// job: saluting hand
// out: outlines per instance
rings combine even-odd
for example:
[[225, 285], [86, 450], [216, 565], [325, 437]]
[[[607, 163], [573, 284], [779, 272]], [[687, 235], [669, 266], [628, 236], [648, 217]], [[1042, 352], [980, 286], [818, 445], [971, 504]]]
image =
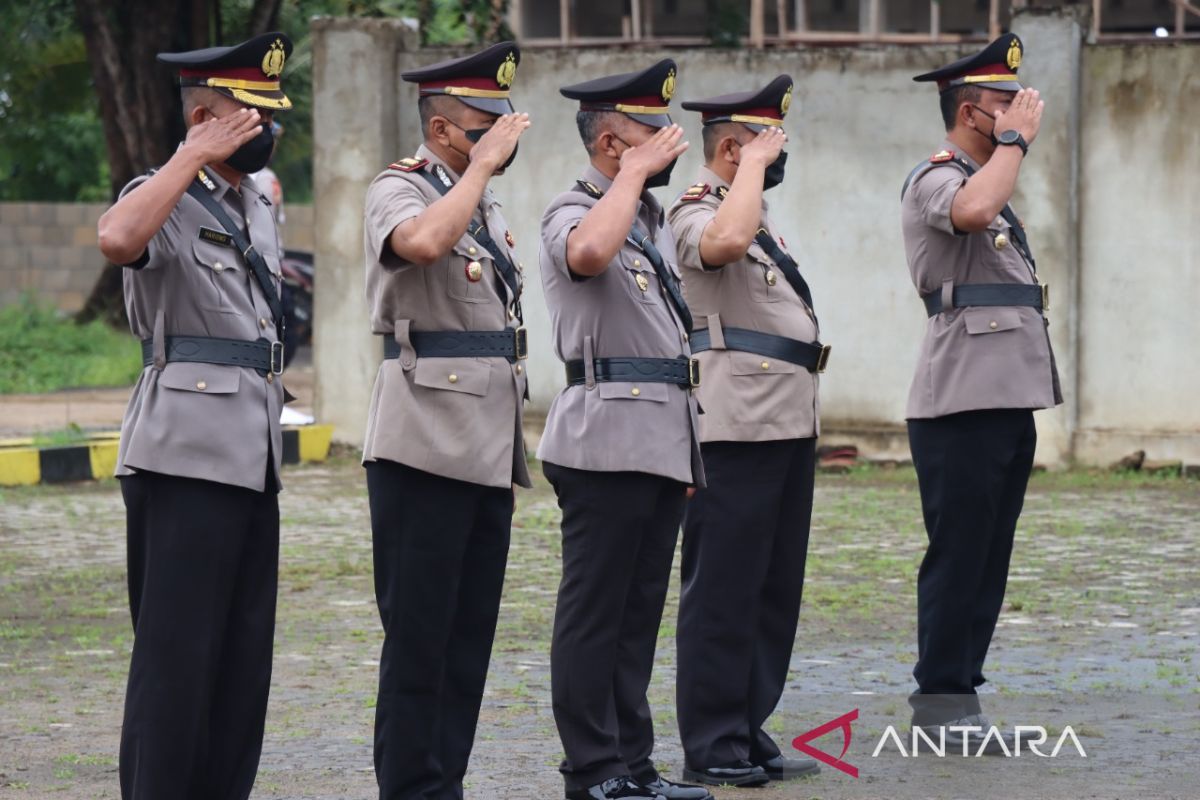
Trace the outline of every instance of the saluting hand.
[[781, 127], [768, 127], [757, 134], [755, 138], [741, 147], [741, 163], [757, 163], [765, 166], [770, 164], [778, 158], [788, 138]]
[[1036, 89], [1024, 88], [1017, 92], [1008, 109], [1002, 112], [997, 112], [994, 130], [996, 136], [1007, 130], [1014, 129], [1023, 137], [1027, 144], [1032, 144], [1038, 133], [1045, 104], [1040, 98], [1040, 94]]
[[644, 143], [624, 150], [620, 157], [620, 170], [632, 170], [640, 174], [643, 179], [656, 174], [662, 170], [688, 148], [688, 142], [681, 142], [683, 131], [680, 126], [673, 124], [659, 130]]
[[205, 164], [222, 162], [244, 144], [261, 134], [261, 119], [258, 109], [243, 108], [235, 112], [220, 118], [211, 119], [193, 126], [188, 130], [184, 147], [197, 153]]
[[470, 159], [472, 163], [478, 163], [494, 171], [502, 167], [512, 154], [520, 136], [531, 124], [528, 113], [523, 112], [501, 115], [470, 151]]

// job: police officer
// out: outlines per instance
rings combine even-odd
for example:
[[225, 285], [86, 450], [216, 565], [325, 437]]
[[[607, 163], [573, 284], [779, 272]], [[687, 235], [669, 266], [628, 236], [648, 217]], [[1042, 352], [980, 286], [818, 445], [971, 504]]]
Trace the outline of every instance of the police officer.
[[[1039, 130], [1044, 105], [1036, 90], [1023, 88], [1016, 75], [1024, 53], [1020, 38], [1008, 33], [975, 54], [914, 79], [937, 83], [947, 136], [937, 153], [913, 169], [902, 195], [902, 227], [911, 278], [929, 317], [907, 406], [908, 430], [929, 542], [918, 576], [918, 660], [913, 673], [919, 687], [911, 697], [914, 726], [973, 725], [988, 728], [975, 690], [984, 683], [983, 665], [1002, 604], [1015, 531], [1037, 442], [1032, 410], [1057, 405], [1062, 399], [1048, 332], [1045, 298], [1022, 223], [1009, 205], [1022, 163]], [[947, 740], [958, 745], [964, 733], [947, 729]]]
[[566, 757], [561, 766], [568, 800], [615, 798], [707, 798], [708, 790], [673, 783], [659, 776], [651, 759], [654, 735], [647, 696], [657, 637], [688, 484], [704, 482], [696, 436], [696, 402], [691, 390], [698, 380], [687, 342], [692, 320], [682, 296], [671, 231], [662, 208], [648, 189], [667, 185], [675, 161], [688, 145], [668, 114], [676, 79], [676, 64], [667, 58], [641, 71], [605, 77], [560, 89], [563, 95], [580, 103], [576, 124], [591, 161], [579, 180], [553, 200], [543, 216], [541, 270], [558, 356], [565, 362], [567, 386], [552, 402], [538, 454], [562, 509], [563, 573], [557, 601], [551, 659], [553, 709]]
[[425, 142], [412, 157], [399, 160], [376, 177], [367, 191], [365, 214], [366, 292], [372, 331], [379, 335], [383, 355], [370, 404], [364, 450], [372, 523], [376, 596], [384, 631], [375, 727], [375, 768], [383, 800], [460, 798], [478, 719], [504, 579], [514, 501], [513, 483], [529, 486], [521, 428], [526, 348], [520, 301], [522, 280], [512, 238], [489, 182], [515, 158], [518, 138], [529, 126], [528, 114], [515, 114], [509, 97], [521, 53], [512, 42], [503, 42], [471, 55], [403, 73], [403, 80], [419, 85], [418, 110]]
[[123, 798], [247, 798], [253, 784], [260, 754], [270, 678], [278, 561], [282, 386], [278, 378], [283, 362], [279, 248], [271, 201], [247, 175], [264, 167], [272, 151], [272, 113], [292, 107], [280, 86], [280, 75], [293, 46], [286, 36], [271, 32], [235, 46], [159, 55], [158, 59], [179, 69], [187, 137], [170, 160], [155, 172], [132, 180], [98, 223], [100, 250], [114, 263], [125, 265], [124, 292], [131, 331], [142, 340], [144, 365], [124, 419], [117, 468], [126, 507], [130, 603], [135, 634], [122, 729], [119, 772]]
[[813, 758], [787, 758], [762, 727], [783, 695], [800, 609], [813, 496], [818, 412], [818, 383], [830, 349], [819, 342], [811, 292], [768, 213], [763, 194], [784, 180], [784, 118], [792, 101], [792, 77], [782, 74], [760, 89], [683, 103], [684, 108], [702, 113], [705, 164], [696, 183], [678, 199], [668, 214], [681, 264], [686, 270], [686, 296], [697, 325], [691, 343], [702, 364], [700, 440], [708, 486], [698, 490], [689, 502], [684, 528], [681, 599], [678, 630], [678, 716], [686, 760], [685, 779], [713, 785], [753, 786], [820, 772]]

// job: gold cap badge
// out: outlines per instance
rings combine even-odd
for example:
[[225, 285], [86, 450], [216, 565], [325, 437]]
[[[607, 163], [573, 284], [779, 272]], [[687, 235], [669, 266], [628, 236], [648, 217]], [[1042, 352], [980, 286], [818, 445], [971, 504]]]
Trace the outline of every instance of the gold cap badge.
[[261, 68], [265, 76], [270, 77], [276, 77], [280, 76], [284, 68], [286, 56], [282, 40], [277, 38], [270, 46], [262, 61]]
[[1022, 49], [1018, 40], [1014, 39], [1011, 43], [1007, 55], [1006, 62], [1010, 69], [1016, 69], [1020, 66], [1022, 59]]
[[667, 75], [662, 86], [661, 95], [664, 103], [669, 103], [674, 93], [676, 84], [676, 72], [672, 68]]
[[781, 100], [780, 107], [780, 111], [783, 116], [787, 114], [791, 104], [793, 87], [789, 85]]
[[500, 65], [496, 77], [497, 84], [502, 88], [506, 89], [511, 87], [515, 78], [517, 66], [515, 60], [514, 54], [510, 52], [504, 61]]

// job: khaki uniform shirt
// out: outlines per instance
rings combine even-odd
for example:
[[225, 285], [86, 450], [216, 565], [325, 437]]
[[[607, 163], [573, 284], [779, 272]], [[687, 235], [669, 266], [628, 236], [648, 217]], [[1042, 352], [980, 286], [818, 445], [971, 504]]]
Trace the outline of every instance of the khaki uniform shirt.
[[[573, 279], [567, 267], [567, 237], [597, 201], [577, 187], [554, 198], [543, 217], [540, 270], [554, 335], [556, 353], [563, 361], [621, 357], [672, 358], [691, 356], [686, 334], [645, 254], [627, 240], [605, 272], [585, 280]], [[688, 388], [664, 383], [596, 382], [590, 387], [585, 384], [566, 387], [552, 402], [538, 452], [539, 458], [558, 465], [582, 470], [644, 472], [703, 487], [703, 471], [698, 448], [696, 399]], [[660, 205], [647, 190], [642, 194], [636, 218], [640, 227], [649, 233], [668, 267], [678, 276], [673, 235]], [[606, 192], [613, 182], [590, 165], [582, 178]]]
[[[381, 361], [369, 406], [363, 461], [389, 460], [444, 477], [493, 487], [530, 486], [522, 434], [523, 399], [526, 389], [525, 361], [510, 363], [506, 358], [416, 358], [410, 339], [410, 331], [496, 331], [516, 327], [510, 291], [498, 294], [496, 271], [490, 253], [467, 233], [433, 264], [419, 265], [402, 260], [391, 249], [388, 239], [398, 225], [417, 216], [442, 196], [420, 173], [389, 169], [377, 176], [368, 188], [365, 213], [366, 295], [373, 333], [392, 335], [401, 347], [401, 357]], [[486, 189], [474, 222], [485, 220], [491, 236], [517, 266], [516, 254], [506, 240], [508, 229], [491, 189]], [[453, 182], [460, 177], [423, 145], [415, 155], [443, 168]], [[483, 266], [479, 280], [470, 280], [467, 267], [473, 261]]]
[[[970, 410], [1015, 408], [1032, 409], [1051, 407], [1063, 401], [1044, 315], [1033, 307], [966, 307], [941, 313], [928, 320], [906, 411], [906, 418], [931, 418]], [[956, 194], [968, 179], [963, 169], [951, 163], [927, 164], [916, 172], [902, 201], [902, 227], [909, 270], [918, 293], [949, 292], [957, 285], [1009, 283], [1038, 284], [1037, 278], [1016, 247], [1009, 224], [999, 215], [985, 231], [960, 234], [951, 223], [951, 205]], [[1007, 245], [996, 247], [997, 235], [1004, 235]], [[941, 147], [955, 150], [948, 140]], [[980, 165], [961, 155], [977, 169]]]
[[[780, 360], [718, 347], [722, 327], [742, 328], [807, 342], [816, 342], [820, 335], [812, 312], [763, 249], [754, 241], [741, 259], [718, 268], [705, 268], [699, 253], [703, 232], [714, 218], [721, 202], [717, 189], [730, 187], [708, 168], [701, 168], [698, 181], [709, 185], [709, 192], [695, 201], [676, 200], [668, 215], [676, 240], [680, 266], [685, 269], [685, 291], [697, 328], [709, 328], [714, 348], [700, 353], [702, 381], [697, 393], [704, 412], [700, 417], [701, 440], [747, 442], [816, 437], [819, 433], [818, 375], [800, 366]], [[783, 248], [783, 242], [769, 216], [765, 201], [760, 222]]]
[[[157, 361], [142, 371], [124, 418], [116, 472], [119, 477], [144, 470], [182, 477], [202, 479], [261, 491], [278, 489], [283, 445], [279, 421], [283, 400], [282, 383], [273, 375], [263, 375], [251, 368], [201, 363], [165, 362], [165, 337], [175, 335], [277, 341], [276, 328], [261, 288], [235, 246], [201, 238], [201, 229], [224, 232], [222, 226], [191, 196], [185, 193], [148, 245], [146, 265], [123, 271], [126, 308], [132, 333], [140, 339], [153, 338]], [[235, 223], [239, 223], [270, 268], [275, 293], [280, 292], [280, 253], [273, 206], [251, 179], [243, 178], [237, 191], [211, 169], [204, 170], [217, 187], [211, 192]], [[122, 190], [122, 196], [138, 187], [148, 176], [137, 177]]]

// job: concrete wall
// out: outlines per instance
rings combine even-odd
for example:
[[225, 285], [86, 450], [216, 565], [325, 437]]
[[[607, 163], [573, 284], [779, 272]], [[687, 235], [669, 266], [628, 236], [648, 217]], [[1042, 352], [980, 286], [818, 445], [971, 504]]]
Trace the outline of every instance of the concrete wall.
[[[82, 308], [105, 262], [97, 247], [97, 221], [108, 205], [97, 203], [0, 203], [0, 307], [16, 303], [24, 293], [28, 293], [66, 313], [73, 313]], [[313, 247], [313, 210], [311, 206], [287, 204], [286, 208], [287, 220], [283, 231], [286, 248], [311, 251]]]
[[[1067, 12], [1018, 16], [1015, 27], [1029, 45], [1021, 75], [1043, 90], [1048, 109], [1043, 130], [1023, 171], [1015, 206], [1027, 223], [1043, 279], [1052, 283], [1051, 333], [1060, 359], [1068, 403], [1058, 410], [1039, 413], [1039, 461], [1061, 464], [1075, 452], [1077, 430], [1084, 444], [1080, 456], [1103, 460], [1154, 433], [1151, 457], [1166, 457], [1162, 441], [1180, 445], [1169, 454], [1199, 459], [1195, 358], [1196, 242], [1189, 223], [1196, 218], [1196, 138], [1200, 123], [1194, 77], [1200, 69], [1200, 47], [1150, 45], [1080, 50], [1085, 24]], [[535, 116], [514, 167], [495, 184], [531, 280], [525, 306], [531, 337], [531, 406], [543, 410], [561, 386], [561, 366], [553, 356], [536, 264], [541, 212], [554, 195], [570, 186], [587, 161], [574, 128], [575, 105], [558, 96], [557, 86], [674, 57], [680, 64], [677, 99], [734, 91], [787, 71], [798, 80], [790, 116], [789, 179], [767, 198], [809, 280], [834, 357], [822, 387], [826, 440], [855, 440], [881, 455], [904, 455], [903, 409], [925, 317], [909, 280], [898, 226], [898, 189], [911, 166], [937, 150], [944, 135], [933, 89], [910, 81], [911, 75], [966, 54], [966, 47], [836, 47], [761, 51], [542, 49], [526, 51], [514, 90], [514, 103]], [[318, 269], [323, 279], [317, 302], [318, 409], [345, 441], [360, 442], [379, 347], [365, 336], [361, 240], [362, 198], [367, 182], [393, 159], [412, 153], [420, 141], [414, 87], [397, 80], [399, 71], [450, 56], [449, 51], [413, 51], [398, 26], [338, 20], [316, 23]], [[672, 185], [658, 194], [665, 203], [693, 181], [701, 156], [697, 115], [677, 112], [693, 146], [679, 162]], [[1132, 376], [1115, 355], [1143, 359]], [[1134, 282], [1154, 303], [1135, 307]], [[1147, 398], [1133, 376], [1162, 397]], [[1153, 316], [1154, 338], [1141, 321]]]

